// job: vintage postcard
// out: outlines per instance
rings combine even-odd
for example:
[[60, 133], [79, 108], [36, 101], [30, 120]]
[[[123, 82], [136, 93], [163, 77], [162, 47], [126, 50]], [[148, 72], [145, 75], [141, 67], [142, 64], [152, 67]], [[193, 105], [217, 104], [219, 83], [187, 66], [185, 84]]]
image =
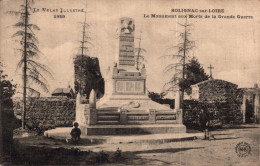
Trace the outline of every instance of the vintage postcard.
[[226, 165], [259, 165], [260, 121], [260, 0], [87, 0], [0, 0], [0, 152], [2, 165], [196, 165]]

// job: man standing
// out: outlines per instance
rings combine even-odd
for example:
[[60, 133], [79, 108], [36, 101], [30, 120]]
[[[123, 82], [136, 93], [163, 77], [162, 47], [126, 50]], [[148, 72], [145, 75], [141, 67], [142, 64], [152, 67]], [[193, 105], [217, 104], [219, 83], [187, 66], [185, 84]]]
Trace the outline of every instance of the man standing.
[[200, 122], [200, 126], [202, 130], [204, 133], [204, 138], [205, 140], [209, 138], [208, 129], [209, 121], [209, 117], [206, 109], [205, 108], [207, 107], [204, 107], [203, 109], [202, 107], [199, 118]]

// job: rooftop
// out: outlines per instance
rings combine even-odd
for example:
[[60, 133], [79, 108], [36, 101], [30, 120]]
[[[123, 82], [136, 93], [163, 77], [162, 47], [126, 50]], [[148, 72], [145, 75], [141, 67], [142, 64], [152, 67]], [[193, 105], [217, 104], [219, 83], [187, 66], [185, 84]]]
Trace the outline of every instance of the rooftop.
[[60, 93], [66, 94], [70, 94], [72, 90], [72, 88], [59, 88], [55, 89], [52, 93], [53, 94], [62, 94]]
[[230, 83], [228, 84], [233, 84], [234, 86], [238, 86], [235, 84], [224, 80], [218, 79], [208, 79], [210, 80], [206, 80], [193, 85], [191, 86], [197, 86], [201, 85], [205, 83], [216, 81], [220, 81]]

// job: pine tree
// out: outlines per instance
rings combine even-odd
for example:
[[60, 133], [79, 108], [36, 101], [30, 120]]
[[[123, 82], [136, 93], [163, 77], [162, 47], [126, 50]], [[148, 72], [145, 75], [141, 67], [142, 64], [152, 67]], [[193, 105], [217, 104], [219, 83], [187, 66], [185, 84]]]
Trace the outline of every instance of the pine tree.
[[23, 91], [23, 105], [22, 124], [22, 128], [25, 129], [26, 109], [27, 100], [28, 94], [40, 94], [40, 92], [31, 86], [35, 82], [44, 92], [49, 92], [48, 87], [48, 83], [45, 76], [50, 76], [52, 79], [52, 75], [49, 68], [42, 64], [36, 61], [40, 56], [40, 52], [37, 45], [39, 43], [37, 38], [33, 30], [41, 30], [38, 26], [30, 23], [30, 19], [32, 12], [31, 4], [33, 4], [33, 0], [24, 0], [24, 4], [20, 5], [20, 11], [8, 11], [7, 13], [16, 15], [20, 17], [19, 21], [13, 26], [19, 30], [11, 36], [17, 38], [19, 43], [21, 47], [17, 49], [21, 55], [21, 59], [17, 65], [17, 70], [22, 68]]
[[89, 32], [85, 29], [88, 28], [90, 26], [86, 21], [86, 11], [85, 13], [85, 18], [83, 23], [82, 24], [83, 31], [82, 32], [82, 40], [80, 40], [80, 45], [79, 50], [80, 48], [80, 54], [76, 55], [75, 61], [74, 61], [75, 63], [77, 58], [79, 61], [79, 63], [77, 64], [79, 68], [78, 72], [79, 76], [79, 84], [76, 89], [78, 90], [75, 90], [81, 94], [83, 94], [83, 89], [84, 85], [83, 84], [86, 79], [86, 77], [88, 77], [90, 76], [90, 72], [89, 74], [88, 70], [84, 70], [84, 66], [89, 65], [83, 62], [86, 62], [86, 58], [90, 58], [89, 57], [87, 54], [89, 50], [89, 44], [93, 44], [90, 41], [90, 37], [87, 32]]
[[187, 17], [184, 24], [178, 23], [180, 26], [184, 28], [183, 32], [176, 32], [178, 33], [180, 38], [180, 42], [176, 45], [175, 45], [169, 48], [177, 51], [177, 53], [168, 55], [164, 55], [169, 57], [178, 59], [178, 63], [173, 63], [167, 66], [166, 67], [164, 71], [166, 72], [170, 72], [174, 70], [175, 72], [171, 78], [169, 82], [167, 82], [164, 86], [165, 89], [166, 87], [166, 91], [181, 91], [181, 104], [184, 99], [184, 95], [185, 87], [183, 83], [183, 80], [187, 77], [186, 72], [187, 62], [189, 58], [189, 54], [191, 51], [195, 46], [195, 42], [190, 40], [190, 26], [192, 25], [187, 23]]

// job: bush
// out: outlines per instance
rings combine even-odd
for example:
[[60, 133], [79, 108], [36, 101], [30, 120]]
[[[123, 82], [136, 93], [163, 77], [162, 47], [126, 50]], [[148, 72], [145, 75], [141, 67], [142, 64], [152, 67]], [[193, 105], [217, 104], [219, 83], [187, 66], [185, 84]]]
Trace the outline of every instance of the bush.
[[[16, 85], [12, 85], [11, 81], [7, 80], [7, 75], [5, 74], [3, 74], [3, 70], [0, 70], [0, 108], [1, 106], [0, 113], [1, 114], [0, 116], [1, 118], [0, 125], [2, 133], [1, 134], [3, 135], [0, 135], [1, 139], [0, 140], [4, 142], [0, 142], [0, 144], [4, 145], [3, 148], [3, 153], [9, 155], [10, 153], [10, 149], [12, 149], [13, 136], [14, 122], [15, 118], [14, 117], [13, 106], [13, 102], [11, 97], [14, 95]], [[1, 61], [0, 63], [0, 68], [1, 66]]]

